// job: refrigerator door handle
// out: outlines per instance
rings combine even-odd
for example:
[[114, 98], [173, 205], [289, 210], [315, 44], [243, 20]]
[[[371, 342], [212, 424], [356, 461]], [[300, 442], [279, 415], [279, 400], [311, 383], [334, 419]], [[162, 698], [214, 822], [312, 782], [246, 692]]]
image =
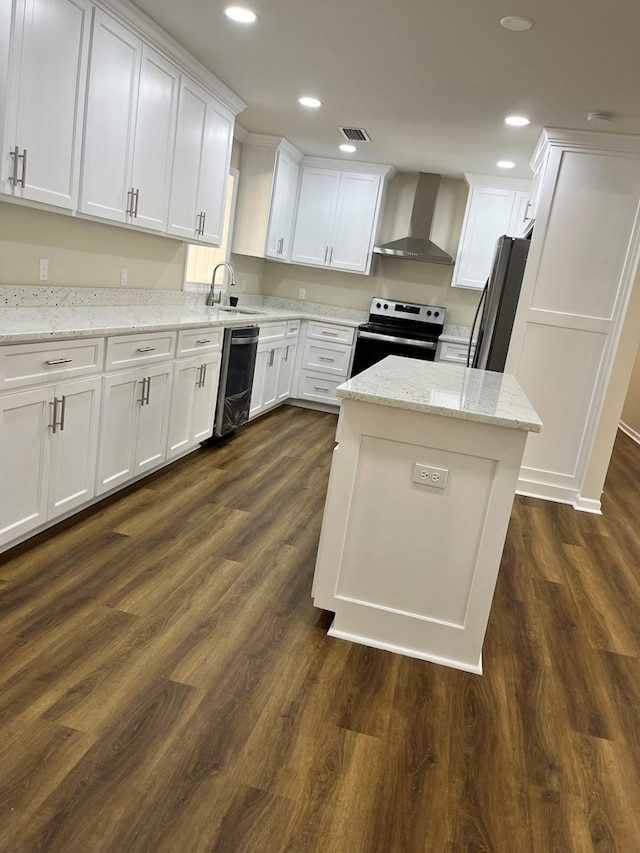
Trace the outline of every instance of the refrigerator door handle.
[[[471, 367], [471, 354], [475, 330], [476, 324], [480, 315], [481, 309], [486, 298], [489, 284], [489, 279], [487, 279], [482, 291], [475, 314], [471, 329], [467, 352], [466, 366]], [[476, 345], [479, 346], [479, 340]]]

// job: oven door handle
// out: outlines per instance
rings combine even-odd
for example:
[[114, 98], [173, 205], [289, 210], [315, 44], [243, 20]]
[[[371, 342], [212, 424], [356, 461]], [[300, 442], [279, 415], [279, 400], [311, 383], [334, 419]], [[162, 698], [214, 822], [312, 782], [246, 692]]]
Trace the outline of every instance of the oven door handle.
[[382, 341], [385, 342], [403, 344], [432, 350], [436, 348], [436, 343], [432, 341], [424, 341], [393, 336], [385, 334], [374, 333], [365, 331], [358, 331], [358, 338]]

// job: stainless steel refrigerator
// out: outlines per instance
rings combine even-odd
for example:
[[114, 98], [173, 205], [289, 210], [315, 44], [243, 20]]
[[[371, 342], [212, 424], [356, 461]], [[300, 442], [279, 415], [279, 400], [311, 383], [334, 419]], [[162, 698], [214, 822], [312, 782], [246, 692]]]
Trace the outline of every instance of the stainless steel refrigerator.
[[470, 345], [475, 336], [475, 330], [480, 318], [472, 367], [499, 372], [504, 370], [508, 349], [530, 245], [530, 239], [503, 236], [498, 239], [490, 274], [482, 294], [472, 329]]

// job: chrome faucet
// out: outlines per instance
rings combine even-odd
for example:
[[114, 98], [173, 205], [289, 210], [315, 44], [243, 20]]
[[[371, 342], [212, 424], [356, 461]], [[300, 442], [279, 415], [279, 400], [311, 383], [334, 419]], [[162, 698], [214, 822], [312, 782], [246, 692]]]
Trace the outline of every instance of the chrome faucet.
[[215, 266], [213, 271], [210, 289], [206, 302], [206, 305], [211, 306], [221, 303], [222, 299], [222, 294], [221, 292], [216, 299], [215, 291], [215, 278], [217, 270], [221, 267], [226, 267], [229, 272], [229, 286], [235, 286], [235, 272], [232, 265], [227, 262], [221, 262]]

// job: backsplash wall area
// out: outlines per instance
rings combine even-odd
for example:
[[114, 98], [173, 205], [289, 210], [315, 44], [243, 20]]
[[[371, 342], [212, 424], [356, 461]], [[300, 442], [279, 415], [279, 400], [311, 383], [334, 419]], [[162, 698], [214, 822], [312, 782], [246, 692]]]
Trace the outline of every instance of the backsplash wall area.
[[[128, 269], [128, 287], [167, 290], [182, 290], [183, 284], [186, 246], [179, 241], [65, 215], [36, 209], [3, 201], [0, 205], [0, 284], [19, 285], [45, 285], [87, 287], [119, 287], [122, 266]], [[46, 283], [38, 279], [40, 257], [49, 260], [49, 277]]]

